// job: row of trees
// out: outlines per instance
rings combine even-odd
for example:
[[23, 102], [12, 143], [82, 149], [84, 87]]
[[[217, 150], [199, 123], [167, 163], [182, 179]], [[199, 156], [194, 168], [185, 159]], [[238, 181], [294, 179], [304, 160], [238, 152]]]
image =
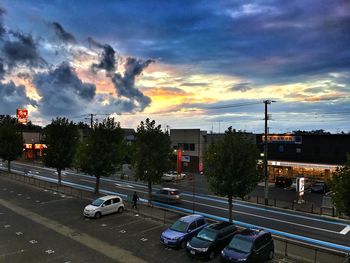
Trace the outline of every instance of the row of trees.
[[[57, 118], [44, 128], [43, 132], [45, 142], [48, 147], [45, 151], [43, 161], [46, 166], [56, 168], [58, 176], [58, 184], [61, 184], [61, 172], [66, 169], [74, 167], [96, 178], [95, 193], [99, 191], [100, 178], [110, 176], [120, 169], [122, 164], [131, 162], [135, 170], [137, 178], [146, 182], [148, 186], [149, 200], [151, 200], [152, 192], [152, 185], [161, 181], [162, 174], [170, 168], [172, 161], [172, 153], [170, 137], [167, 132], [162, 131], [161, 126], [148, 119], [138, 124], [134, 142], [129, 146], [124, 139], [124, 134], [119, 124], [112, 118], [107, 118], [101, 123], [95, 124], [86, 137], [82, 138], [77, 125], [65, 118]], [[219, 195], [228, 197], [228, 218], [232, 222], [232, 204], [235, 197], [243, 198], [253, 190], [262, 178], [262, 173], [257, 169], [258, 151], [255, 145], [243, 132], [234, 130], [230, 127], [225, 133], [224, 139], [210, 145], [204, 157], [204, 169], [211, 191]], [[10, 170], [10, 163], [22, 154], [23, 140], [18, 128], [11, 122], [0, 120], [0, 157], [8, 162], [8, 166]], [[333, 193], [333, 200], [339, 211], [350, 215], [350, 195], [348, 190], [350, 186], [350, 158], [346, 165], [335, 173], [331, 182]]]

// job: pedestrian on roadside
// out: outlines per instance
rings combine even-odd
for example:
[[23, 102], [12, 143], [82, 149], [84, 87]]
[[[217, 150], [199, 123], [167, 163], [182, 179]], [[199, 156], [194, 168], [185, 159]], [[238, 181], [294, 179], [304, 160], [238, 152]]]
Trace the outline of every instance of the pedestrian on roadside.
[[133, 198], [132, 197], [133, 204], [132, 208], [138, 209], [137, 208], [137, 202], [139, 199], [138, 195], [137, 195], [136, 191], [134, 191]]

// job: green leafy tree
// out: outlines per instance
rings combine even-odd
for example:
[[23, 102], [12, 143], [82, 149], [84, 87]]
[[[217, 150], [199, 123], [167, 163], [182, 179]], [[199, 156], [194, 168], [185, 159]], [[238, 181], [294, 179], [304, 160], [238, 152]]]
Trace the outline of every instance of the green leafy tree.
[[92, 176], [96, 176], [95, 191], [96, 195], [99, 191], [100, 177], [107, 177], [119, 170], [124, 159], [125, 151], [125, 144], [123, 132], [119, 124], [114, 121], [114, 118], [107, 118], [101, 123], [95, 124], [93, 130], [91, 130], [89, 134], [82, 142], [79, 147], [76, 158], [76, 162], [82, 171]]
[[210, 190], [222, 196], [227, 196], [228, 200], [229, 212], [228, 217], [230, 222], [232, 222], [232, 207], [233, 197], [238, 197], [243, 198], [254, 189], [261, 178], [261, 174], [257, 170], [258, 151], [254, 142], [247, 135], [242, 132], [237, 132], [230, 127], [225, 133], [224, 139], [210, 144], [204, 158], [204, 168]]
[[0, 157], [4, 160], [8, 162], [8, 170], [10, 173], [11, 169], [11, 161], [15, 160], [21, 156], [23, 152], [23, 145], [24, 141], [23, 140], [22, 135], [18, 129], [16, 127], [14, 123], [8, 122], [3, 122], [0, 126]]
[[171, 141], [168, 133], [161, 130], [161, 125], [156, 126], [155, 120], [150, 121], [147, 117], [144, 123], [142, 120], [138, 127], [135, 136], [132, 164], [135, 169], [137, 179], [147, 182], [148, 186], [149, 204], [152, 205], [152, 183], [158, 183], [161, 181], [162, 174], [166, 171], [169, 166], [171, 152]]
[[57, 118], [54, 120], [52, 120], [51, 124], [47, 125], [44, 129], [43, 136], [44, 134], [44, 141], [48, 147], [44, 151], [43, 161], [45, 165], [49, 167], [56, 168], [58, 176], [58, 184], [61, 185], [61, 171], [66, 169], [72, 167], [74, 158], [76, 151], [80, 138], [79, 132], [76, 125], [72, 122], [65, 118]]
[[350, 158], [350, 154], [349, 156], [348, 154], [346, 163], [341, 167], [337, 168], [337, 169], [333, 174], [332, 178], [330, 180], [330, 185], [332, 192], [332, 200], [337, 209], [338, 214], [344, 213], [349, 216], [350, 214]]

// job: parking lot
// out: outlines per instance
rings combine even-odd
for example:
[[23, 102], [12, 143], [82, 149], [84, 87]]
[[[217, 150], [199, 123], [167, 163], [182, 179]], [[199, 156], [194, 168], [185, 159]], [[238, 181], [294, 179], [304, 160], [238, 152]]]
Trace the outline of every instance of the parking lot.
[[[148, 219], [132, 211], [106, 216], [98, 220], [84, 218], [82, 214], [83, 208], [88, 204], [90, 200], [77, 199], [51, 191], [41, 189], [6, 179], [0, 177], [0, 243], [0, 262], [101, 262], [192, 262], [197, 261], [189, 258], [184, 250], [166, 248], [159, 241], [160, 234], [168, 226], [159, 221]], [[219, 262], [218, 257], [210, 262]], [[276, 258], [275, 262], [279, 262]]]

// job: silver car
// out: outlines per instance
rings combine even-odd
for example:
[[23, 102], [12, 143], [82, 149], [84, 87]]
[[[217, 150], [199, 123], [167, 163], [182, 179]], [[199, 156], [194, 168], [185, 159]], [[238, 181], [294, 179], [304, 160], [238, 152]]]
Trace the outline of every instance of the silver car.
[[152, 200], [155, 201], [163, 202], [168, 203], [180, 203], [181, 201], [181, 194], [179, 190], [178, 189], [170, 188], [162, 188], [152, 194]]

